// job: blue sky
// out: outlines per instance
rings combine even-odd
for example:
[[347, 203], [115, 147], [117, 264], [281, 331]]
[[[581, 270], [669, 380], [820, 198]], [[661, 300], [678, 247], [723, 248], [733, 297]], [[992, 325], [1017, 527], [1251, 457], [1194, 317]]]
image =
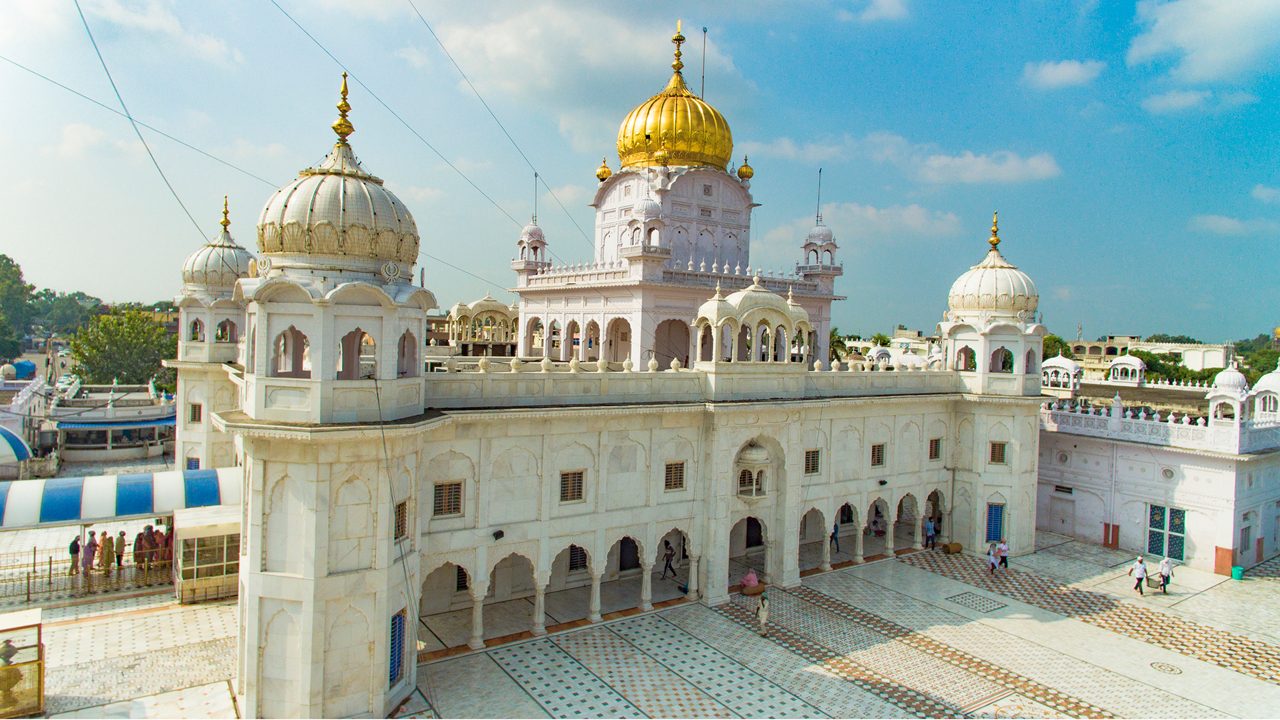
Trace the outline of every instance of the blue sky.
[[[886, 0], [705, 3], [414, 2], [580, 226], [590, 233], [593, 172], [603, 154], [616, 169], [616, 128], [626, 112], [662, 87], [668, 76], [674, 20], [685, 19], [687, 78], [696, 88], [703, 25], [709, 28], [706, 97], [725, 114], [734, 132], [736, 160], [748, 153], [755, 171], [752, 263], [777, 270], [792, 268], [814, 213], [816, 172], [824, 167], [823, 206], [846, 264], [834, 321], [844, 331], [870, 333], [902, 324], [930, 330], [942, 314], [951, 280], [982, 258], [992, 209], [1001, 211], [1002, 251], [1038, 282], [1045, 321], [1058, 334], [1109, 334], [1187, 333], [1212, 342], [1254, 335], [1280, 323], [1276, 244], [1280, 236], [1280, 3], [1268, 0], [963, 3]], [[495, 209], [355, 82], [352, 87], [353, 145], [367, 168], [387, 180], [415, 214], [426, 252], [490, 281], [486, 282], [424, 257], [428, 285], [445, 306], [514, 284], [507, 262], [532, 205], [531, 170], [488, 115], [405, 0], [278, 0], [299, 22], [506, 212]], [[280, 185], [328, 151], [340, 69], [267, 0], [230, 0], [217, 3], [81, 0], [129, 108], [137, 118]], [[181, 262], [202, 240], [153, 171], [125, 120], [0, 61], [6, 108], [0, 144], [11, 168], [0, 208], [7, 220], [0, 251], [17, 257], [32, 283], [61, 290], [81, 289], [111, 300], [162, 298], [177, 292]], [[0, 53], [112, 106], [115, 100], [69, 1], [9, 0]], [[207, 236], [216, 230], [223, 193], [231, 196], [233, 234], [252, 249], [256, 218], [273, 188], [144, 130], [153, 150]], [[590, 244], [544, 191], [538, 217], [557, 256], [570, 263], [590, 258]]]

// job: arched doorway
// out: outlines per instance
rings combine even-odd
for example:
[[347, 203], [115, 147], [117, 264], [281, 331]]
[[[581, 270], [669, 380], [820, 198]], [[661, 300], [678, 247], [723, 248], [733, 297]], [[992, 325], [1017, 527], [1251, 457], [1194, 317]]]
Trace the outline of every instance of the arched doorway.
[[588, 322], [582, 344], [581, 361], [597, 361], [600, 357], [600, 326], [595, 320]]
[[621, 318], [615, 318], [608, 323], [604, 347], [604, 359], [608, 362], [622, 362], [630, 356], [631, 344], [631, 330], [628, 320]]
[[884, 555], [892, 556], [894, 547], [891, 531], [891, 519], [888, 503], [882, 498], [876, 498], [869, 507], [867, 515], [867, 524], [864, 534], [865, 540], [864, 544], [866, 556], [873, 557]]
[[[487, 585], [483, 587], [473, 585], [470, 589], [472, 604], [471, 636], [467, 644], [474, 649], [483, 649], [485, 639], [503, 637], [535, 629], [534, 607], [524, 599], [535, 593], [536, 584], [532, 562], [520, 554], [512, 553], [498, 562], [489, 573]], [[484, 608], [486, 597], [490, 599], [490, 606], [503, 605], [501, 611], [491, 613], [490, 622], [486, 628]]]
[[925, 518], [932, 521], [936, 542], [948, 542], [949, 535], [944, 535], [944, 531], [949, 533], [948, 523], [944, 523], [945, 505], [943, 496], [939, 490], [933, 490], [927, 498], [924, 514]]
[[766, 525], [758, 518], [749, 515], [736, 522], [731, 528], [729, 538], [729, 550], [728, 574], [725, 580], [730, 587], [738, 585], [749, 570], [754, 570], [761, 582], [769, 582], [768, 571], [769, 563]]
[[691, 549], [687, 534], [677, 528], [672, 528], [661, 537], [655, 549], [653, 572], [655, 573], [653, 599], [655, 603], [683, 596], [695, 597], [697, 590], [698, 555]]
[[669, 369], [672, 360], [678, 358], [687, 368], [689, 359], [690, 335], [689, 327], [684, 321], [671, 319], [660, 322], [655, 330], [654, 349], [659, 369]]
[[863, 560], [864, 534], [862, 525], [859, 521], [859, 512], [851, 503], [845, 503], [838, 509], [832, 528], [835, 533], [836, 539], [832, 543], [832, 564], [838, 564], [848, 562], [860, 564]]
[[821, 511], [816, 508], [811, 508], [802, 517], [799, 524], [798, 567], [801, 572], [817, 569], [825, 571], [831, 569], [831, 553], [833, 544], [830, 538], [830, 530]]
[[909, 547], [918, 551], [922, 546], [922, 518], [920, 517], [918, 503], [915, 497], [909, 493], [899, 500], [894, 527], [894, 548], [901, 548]]
[[527, 321], [523, 341], [522, 355], [526, 357], [541, 357], [543, 354], [544, 337], [543, 324], [540, 318], [536, 317], [532, 317]]
[[580, 358], [580, 354], [582, 343], [580, 324], [576, 321], [570, 320], [566, 327], [563, 345], [563, 353], [558, 359], [566, 362], [570, 359], [576, 357]]

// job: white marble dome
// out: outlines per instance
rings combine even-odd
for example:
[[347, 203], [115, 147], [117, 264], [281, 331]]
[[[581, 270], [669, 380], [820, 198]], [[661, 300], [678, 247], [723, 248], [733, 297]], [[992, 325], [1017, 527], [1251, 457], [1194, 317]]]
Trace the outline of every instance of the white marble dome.
[[1033, 313], [1038, 305], [1038, 290], [1029, 276], [1011, 264], [993, 246], [983, 261], [962, 275], [953, 283], [948, 296], [948, 307], [954, 311], [985, 311], [1016, 314], [1021, 313]]
[[236, 243], [230, 234], [225, 223], [220, 235], [201, 247], [186, 259], [183, 266], [182, 275], [184, 285], [214, 290], [228, 290], [234, 287], [237, 280], [249, 276], [249, 270], [253, 257], [246, 249]]
[[404, 204], [385, 187], [382, 180], [364, 171], [348, 143], [339, 141], [319, 165], [303, 170], [296, 179], [276, 192], [268, 201], [261, 214], [258, 227], [258, 248], [263, 255], [323, 256], [339, 258], [366, 259], [376, 265], [391, 260], [409, 268], [417, 261], [419, 237], [414, 219]]
[[650, 198], [644, 198], [636, 203], [633, 211], [634, 215], [644, 221], [654, 220], [659, 218], [662, 213], [662, 209], [658, 202]]
[[807, 235], [807, 241], [816, 244], [825, 244], [833, 241], [834, 236], [832, 230], [827, 226], [819, 224], [812, 228]]
[[726, 298], [726, 302], [733, 307], [736, 314], [740, 319], [745, 317], [750, 311], [760, 309], [768, 309], [776, 311], [787, 317], [793, 317], [792, 308], [786, 299], [761, 285], [759, 276], [754, 276], [752, 285], [732, 293]]
[[1280, 362], [1278, 362], [1276, 368], [1260, 377], [1257, 383], [1253, 388], [1253, 393], [1270, 392], [1280, 394]]
[[1212, 384], [1212, 389], [1235, 391], [1242, 393], [1247, 393], [1249, 388], [1246, 377], [1237, 369], [1233, 366], [1220, 371], [1214, 378]]
[[1049, 370], [1056, 369], [1074, 374], [1081, 371], [1081, 366], [1075, 361], [1060, 354], [1044, 361], [1041, 366], [1043, 370]]
[[520, 242], [525, 243], [535, 242], [542, 243], [546, 243], [544, 231], [535, 223], [529, 223], [522, 228], [520, 238]]

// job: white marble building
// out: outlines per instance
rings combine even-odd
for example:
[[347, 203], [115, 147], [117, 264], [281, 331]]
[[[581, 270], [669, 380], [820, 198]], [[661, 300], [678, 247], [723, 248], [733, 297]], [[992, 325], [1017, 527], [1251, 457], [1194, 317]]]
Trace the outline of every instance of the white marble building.
[[[239, 708], [247, 716], [385, 715], [414, 688], [416, 616], [456, 607], [470, 608], [470, 645], [483, 644], [486, 606], [524, 596], [534, 604], [528, 631], [544, 632], [542, 606], [549, 590], [588, 587], [590, 621], [601, 619], [601, 584], [639, 573], [639, 607], [652, 603], [652, 574], [667, 541], [673, 542], [689, 599], [712, 604], [726, 601], [740, 562], [759, 566], [767, 583], [797, 584], [802, 543], [818, 542], [824, 567], [831, 563], [826, 535], [836, 523], [854, 561], [920, 545], [923, 516], [940, 520], [943, 536], [972, 550], [1005, 536], [1018, 554], [1033, 549], [1042, 327], [1033, 320], [1039, 298], [1033, 281], [1003, 258], [994, 222], [986, 256], [953, 284], [940, 327], [941, 357], [929, 365], [824, 364], [829, 311], [838, 272], [830, 230], [815, 228], [799, 277], [778, 280], [746, 270], [751, 171], [724, 172], [732, 141], [719, 113], [699, 115], [715, 127], [643, 125], [657, 148], [636, 148], [633, 112], [618, 140], [623, 170], [604, 178], [597, 197], [599, 250], [591, 269], [550, 270], [540, 228], [526, 228], [517, 265], [523, 334], [534, 319], [561, 330], [538, 361], [487, 358], [425, 374], [419, 353], [433, 294], [411, 282], [419, 242], [415, 222], [399, 200], [353, 155], [345, 82], [335, 145], [325, 159], [269, 198], [258, 222], [258, 259], [240, 270], [233, 290], [192, 287], [235, 305], [239, 326], [236, 363], [224, 363], [184, 336], [176, 363], [183, 387], [217, 395], [225, 377], [233, 404], [209, 413], [215, 433], [182, 426], [179, 440], [207, 459], [230, 440], [245, 477], [240, 570]], [[665, 92], [684, 103], [702, 102], [686, 90], [677, 68]], [[208, 315], [212, 302], [183, 303], [183, 324]], [[568, 272], [601, 278], [572, 290], [559, 281]], [[572, 342], [574, 324], [587, 339], [595, 322], [601, 343]], [[634, 231], [620, 246], [610, 233]]]

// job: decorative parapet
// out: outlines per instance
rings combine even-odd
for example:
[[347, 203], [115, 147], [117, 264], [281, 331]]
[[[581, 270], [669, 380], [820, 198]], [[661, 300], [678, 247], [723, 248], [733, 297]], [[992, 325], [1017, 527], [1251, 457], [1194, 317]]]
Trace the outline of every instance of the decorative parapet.
[[1042, 430], [1168, 447], [1236, 454], [1255, 453], [1280, 447], [1280, 422], [1245, 421], [1238, 424], [1229, 419], [1210, 421], [1206, 418], [1171, 412], [1166, 414], [1126, 408], [1117, 401], [1108, 407], [1055, 402], [1046, 403], [1041, 409], [1040, 424]]

